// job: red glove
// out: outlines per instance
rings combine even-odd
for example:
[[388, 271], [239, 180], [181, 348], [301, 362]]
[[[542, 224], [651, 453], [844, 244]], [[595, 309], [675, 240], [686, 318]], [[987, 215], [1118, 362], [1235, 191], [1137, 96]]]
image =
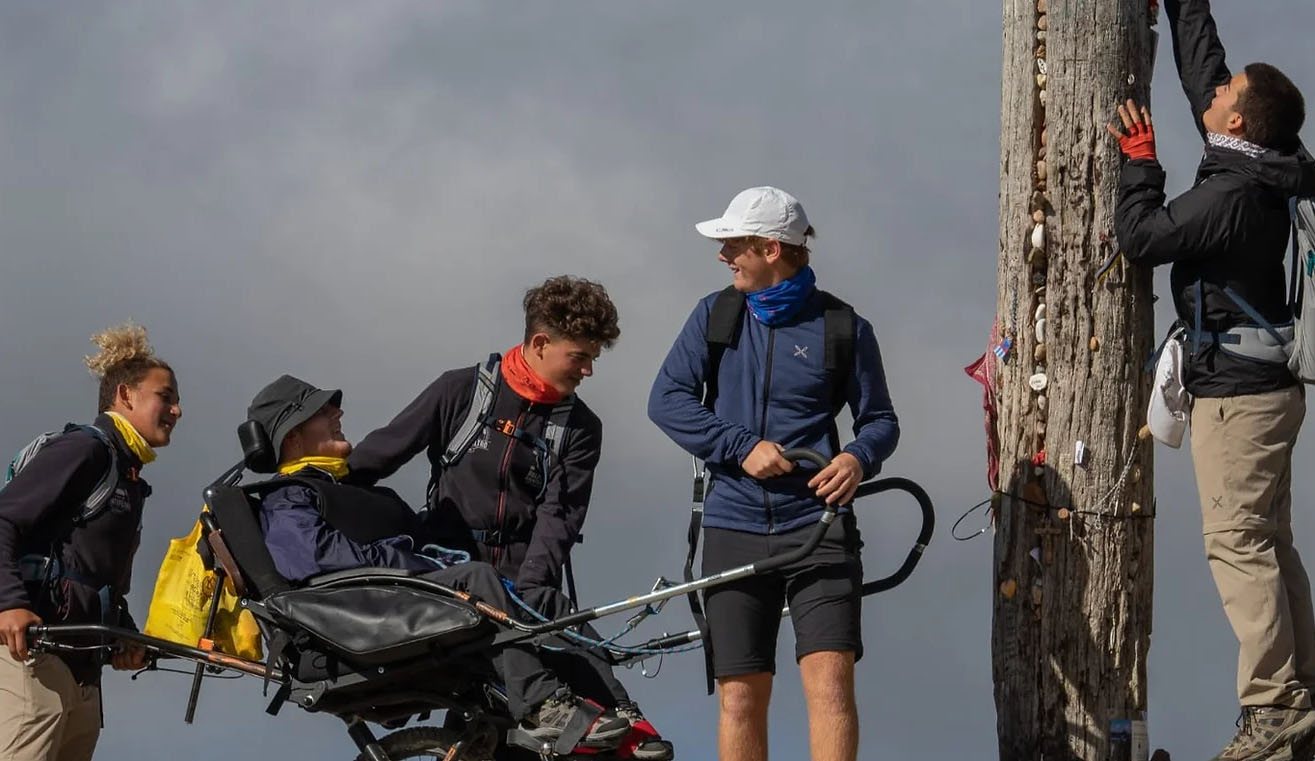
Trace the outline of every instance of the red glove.
[[1157, 160], [1154, 133], [1152, 125], [1137, 122], [1128, 127], [1129, 135], [1119, 137], [1118, 143], [1121, 150], [1129, 159], [1142, 159]]

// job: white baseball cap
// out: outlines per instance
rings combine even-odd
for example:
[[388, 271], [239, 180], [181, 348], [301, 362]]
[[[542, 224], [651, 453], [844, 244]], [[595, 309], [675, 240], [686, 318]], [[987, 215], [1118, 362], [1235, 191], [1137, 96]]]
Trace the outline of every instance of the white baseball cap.
[[775, 239], [787, 244], [804, 245], [810, 224], [803, 208], [797, 199], [785, 191], [768, 185], [744, 190], [734, 197], [721, 217], [698, 223], [694, 227], [703, 236], [715, 239], [724, 239], [751, 236]]

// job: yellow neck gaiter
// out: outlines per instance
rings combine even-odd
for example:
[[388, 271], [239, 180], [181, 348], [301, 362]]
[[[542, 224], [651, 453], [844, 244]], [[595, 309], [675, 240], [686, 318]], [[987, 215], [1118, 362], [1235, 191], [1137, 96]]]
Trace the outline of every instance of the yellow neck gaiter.
[[156, 458], [155, 452], [130, 422], [120, 414], [112, 411], [105, 412], [114, 423], [118, 431], [133, 454], [140, 460], [143, 465], [153, 462]]
[[316, 456], [307, 456], [283, 463], [279, 467], [279, 473], [283, 475], [289, 475], [308, 467], [314, 467], [323, 471], [336, 478], [343, 478], [349, 471], [346, 459], [338, 457]]

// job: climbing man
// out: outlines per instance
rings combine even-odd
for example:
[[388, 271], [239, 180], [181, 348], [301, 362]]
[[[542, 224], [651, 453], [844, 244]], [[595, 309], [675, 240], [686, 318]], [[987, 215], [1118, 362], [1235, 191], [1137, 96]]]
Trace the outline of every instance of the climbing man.
[[1115, 227], [1124, 256], [1135, 266], [1171, 264], [1170, 279], [1178, 320], [1174, 331], [1184, 342], [1183, 385], [1194, 398], [1190, 439], [1202, 512], [1205, 552], [1227, 616], [1239, 642], [1237, 686], [1241, 715], [1235, 736], [1215, 761], [1297, 757], [1315, 741], [1315, 721], [1310, 690], [1315, 681], [1315, 625], [1308, 577], [1293, 541], [1291, 522], [1292, 451], [1305, 413], [1304, 390], [1290, 371], [1282, 345], [1270, 337], [1291, 328], [1284, 269], [1291, 197], [1315, 193], [1315, 165], [1297, 137], [1304, 120], [1304, 101], [1297, 87], [1273, 65], [1255, 62], [1234, 76], [1228, 69], [1208, 0], [1166, 0], [1177, 68], [1205, 147], [1194, 187], [1165, 205], [1165, 174], [1157, 160], [1150, 112], [1130, 101], [1118, 108], [1123, 129], [1108, 127], [1129, 159], [1122, 169]]

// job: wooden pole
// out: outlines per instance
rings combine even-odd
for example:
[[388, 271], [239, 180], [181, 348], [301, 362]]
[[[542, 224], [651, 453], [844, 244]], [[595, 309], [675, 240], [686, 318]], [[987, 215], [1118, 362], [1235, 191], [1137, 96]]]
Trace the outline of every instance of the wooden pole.
[[1003, 760], [1079, 759], [1086, 761], [1132, 758], [1125, 735], [1145, 732], [1146, 664], [1151, 629], [1153, 517], [1151, 440], [1139, 438], [1148, 399], [1149, 377], [1142, 369], [1154, 345], [1150, 274], [1118, 263], [1100, 278], [1101, 267], [1117, 253], [1112, 216], [1121, 156], [1104, 130], [1118, 102], [1129, 97], [1147, 102], [1156, 10], [1145, 0], [1004, 0], [998, 330], [1012, 344], [998, 367], [996, 395], [999, 491], [993, 503], [995, 522], [992, 652], [1000, 755]]

